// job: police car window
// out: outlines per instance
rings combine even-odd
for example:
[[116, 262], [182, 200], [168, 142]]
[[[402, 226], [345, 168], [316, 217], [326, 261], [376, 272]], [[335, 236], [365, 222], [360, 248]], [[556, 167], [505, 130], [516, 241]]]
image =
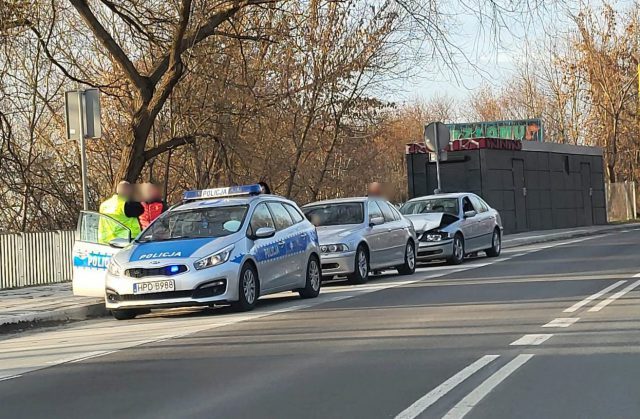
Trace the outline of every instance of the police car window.
[[93, 213], [82, 213], [79, 222], [78, 237], [78, 241], [92, 243], [107, 244], [112, 240], [118, 238], [131, 240], [131, 231], [125, 226], [110, 217], [101, 214]]
[[210, 207], [170, 211], [164, 214], [145, 230], [144, 235], [137, 241], [146, 242], [198, 238], [211, 238], [227, 236], [236, 232], [241, 228], [248, 208], [246, 205]]
[[388, 222], [395, 221], [395, 217], [391, 209], [388, 204], [388, 203], [382, 201], [378, 201], [378, 204], [384, 216], [386, 222]]
[[369, 201], [368, 204], [368, 208], [370, 221], [373, 218], [383, 218], [383, 215], [381, 211], [379, 206], [373, 201]]
[[289, 213], [294, 222], [294, 223], [298, 223], [302, 221], [304, 218], [297, 209], [292, 206], [292, 205], [284, 203], [283, 205]]
[[478, 213], [486, 212], [488, 210], [484, 204], [475, 196], [471, 195], [470, 199], [475, 209]]
[[274, 222], [270, 212], [265, 204], [261, 203], [255, 208], [250, 224], [251, 229], [254, 233], [260, 228], [275, 228]]
[[293, 225], [293, 221], [287, 210], [279, 203], [267, 203], [267, 205], [272, 214], [275, 224], [277, 230], [282, 230], [287, 228]]

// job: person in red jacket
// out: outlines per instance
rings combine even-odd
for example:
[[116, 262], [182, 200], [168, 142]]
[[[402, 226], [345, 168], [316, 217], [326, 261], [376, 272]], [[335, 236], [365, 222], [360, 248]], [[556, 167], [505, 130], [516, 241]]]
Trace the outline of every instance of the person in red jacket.
[[160, 189], [152, 183], [146, 183], [142, 185], [142, 191], [143, 200], [141, 203], [144, 209], [143, 214], [139, 216], [139, 221], [142, 229], [144, 229], [166, 210], [166, 205], [161, 196]]

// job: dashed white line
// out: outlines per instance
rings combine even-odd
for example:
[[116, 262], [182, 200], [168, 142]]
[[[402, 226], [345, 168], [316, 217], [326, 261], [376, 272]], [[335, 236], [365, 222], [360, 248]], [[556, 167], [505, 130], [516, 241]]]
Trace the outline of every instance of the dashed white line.
[[501, 368], [472, 391], [458, 403], [442, 418], [445, 419], [460, 419], [467, 415], [474, 407], [496, 387], [503, 381], [520, 367], [530, 360], [535, 355], [531, 354], [521, 354]]
[[397, 415], [395, 419], [412, 419], [418, 416], [425, 410], [461, 383], [481, 369], [499, 357], [499, 355], [485, 355], [463, 369], [431, 391], [419, 399], [406, 409]]
[[636, 281], [623, 289], [617, 292], [610, 297], [602, 301], [588, 311], [592, 312], [598, 312], [611, 303], [637, 287], [640, 286], [640, 281]]
[[544, 328], [565, 328], [570, 326], [577, 322], [580, 318], [557, 318], [553, 320], [542, 326]]
[[510, 346], [536, 346], [542, 344], [553, 336], [553, 334], [527, 334], [518, 339], [510, 344]]
[[626, 280], [621, 280], [617, 282], [590, 296], [577, 303], [570, 307], [564, 310], [563, 312], [568, 313], [572, 313], [596, 299], [627, 282]]

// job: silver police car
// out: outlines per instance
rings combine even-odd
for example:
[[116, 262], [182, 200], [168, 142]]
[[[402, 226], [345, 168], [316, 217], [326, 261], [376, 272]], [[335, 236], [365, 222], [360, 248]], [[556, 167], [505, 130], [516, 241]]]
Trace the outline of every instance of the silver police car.
[[297, 290], [302, 298], [313, 298], [319, 295], [321, 283], [320, 251], [316, 229], [303, 215], [295, 203], [278, 196], [260, 194], [260, 185], [235, 187], [185, 192], [183, 203], [173, 207], [156, 220], [131, 243], [118, 239], [112, 241], [112, 245], [126, 245], [123, 249], [112, 257], [106, 276], [106, 306], [117, 319], [129, 319], [151, 308], [202, 305], [228, 303], [243, 311], [254, 307], [259, 296], [284, 291]]
[[426, 261], [438, 259], [445, 259], [451, 264], [460, 264], [466, 255], [483, 251], [490, 257], [500, 256], [503, 225], [498, 211], [490, 207], [483, 199], [472, 193], [452, 193], [420, 197], [409, 200], [400, 208], [400, 212], [406, 217], [412, 221], [419, 237], [419, 241], [417, 257], [419, 261]]
[[358, 284], [365, 283], [368, 279], [370, 271], [391, 268], [397, 269], [400, 274], [412, 274], [415, 270], [415, 249], [417, 241], [412, 223], [401, 215], [393, 206], [383, 199], [363, 197], [330, 200], [311, 203], [302, 207], [304, 214], [317, 228], [320, 243], [322, 270], [325, 279], [346, 275], [350, 282]]

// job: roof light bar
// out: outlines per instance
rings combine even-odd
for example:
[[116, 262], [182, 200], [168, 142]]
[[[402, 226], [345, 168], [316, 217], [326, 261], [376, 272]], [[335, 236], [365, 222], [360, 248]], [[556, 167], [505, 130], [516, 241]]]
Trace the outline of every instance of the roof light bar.
[[183, 195], [183, 201], [192, 200], [238, 196], [247, 196], [260, 194], [262, 190], [259, 184], [249, 185], [235, 186], [220, 188], [186, 191]]

